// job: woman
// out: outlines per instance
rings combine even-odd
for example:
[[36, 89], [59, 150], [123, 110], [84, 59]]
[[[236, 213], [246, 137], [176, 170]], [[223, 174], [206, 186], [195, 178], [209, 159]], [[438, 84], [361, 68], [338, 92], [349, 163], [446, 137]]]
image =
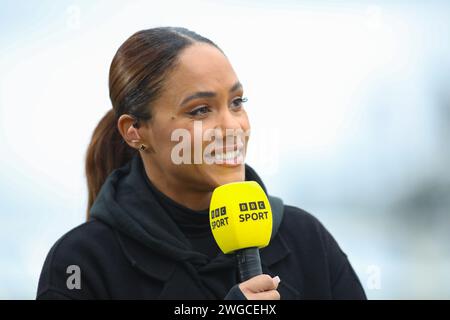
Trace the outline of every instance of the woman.
[[[317, 219], [299, 208], [284, 205], [284, 216], [277, 233], [266, 248], [261, 249], [262, 274], [239, 284], [236, 262], [233, 255], [223, 255], [210, 232], [208, 212], [212, 192], [217, 186], [236, 181], [256, 181], [268, 192], [256, 172], [242, 161], [247, 147], [248, 133], [250, 126], [244, 106], [243, 87], [224, 53], [211, 41], [185, 28], [161, 27], [137, 32], [124, 42], [117, 52], [110, 67], [109, 88], [113, 108], [103, 117], [95, 130], [87, 152], [86, 169], [88, 184], [88, 221], [67, 233], [52, 247], [43, 266], [37, 294], [38, 299], [332, 299], [365, 299], [364, 291], [347, 258], [333, 238]], [[217, 161], [192, 161], [205, 154], [211, 139], [194, 142], [200, 124], [200, 133], [215, 132], [214, 141], [223, 141], [210, 149], [209, 158]], [[181, 131], [191, 136], [180, 153], [180, 140], [174, 138]]]

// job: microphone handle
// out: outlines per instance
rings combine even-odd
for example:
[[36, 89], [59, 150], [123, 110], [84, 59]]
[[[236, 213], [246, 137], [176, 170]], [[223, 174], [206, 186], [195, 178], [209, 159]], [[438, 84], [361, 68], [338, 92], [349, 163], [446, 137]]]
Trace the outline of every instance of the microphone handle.
[[247, 248], [236, 251], [236, 255], [241, 282], [245, 281], [255, 276], [262, 274], [262, 270], [260, 257], [259, 252], [259, 248], [255, 247], [250, 247], [252, 248]]

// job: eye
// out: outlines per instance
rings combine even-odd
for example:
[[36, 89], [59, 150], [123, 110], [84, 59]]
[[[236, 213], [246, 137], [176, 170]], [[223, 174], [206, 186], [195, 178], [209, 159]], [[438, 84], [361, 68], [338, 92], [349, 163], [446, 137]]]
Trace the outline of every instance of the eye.
[[206, 115], [210, 110], [208, 106], [200, 106], [187, 113], [189, 115], [195, 117], [195, 116], [199, 116]]
[[233, 100], [232, 104], [232, 108], [235, 110], [239, 110], [243, 107], [243, 103], [247, 102], [249, 100], [246, 97], [242, 98], [241, 97]]

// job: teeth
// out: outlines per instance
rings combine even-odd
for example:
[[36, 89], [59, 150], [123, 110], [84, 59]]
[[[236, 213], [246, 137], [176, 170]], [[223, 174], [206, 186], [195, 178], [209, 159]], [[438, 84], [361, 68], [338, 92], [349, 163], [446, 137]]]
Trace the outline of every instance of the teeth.
[[225, 153], [215, 154], [215, 160], [220, 161], [225, 161], [233, 159], [238, 157], [241, 156], [242, 151], [239, 149], [234, 151], [229, 151]]
[[243, 148], [239, 148], [236, 150], [232, 151], [224, 152], [217, 150], [218, 152], [215, 151], [214, 154], [206, 154], [204, 158], [209, 160], [207, 160], [209, 164], [215, 163], [218, 164], [228, 163], [229, 164], [237, 164], [242, 162], [244, 158], [244, 153], [243, 155], [244, 150]]

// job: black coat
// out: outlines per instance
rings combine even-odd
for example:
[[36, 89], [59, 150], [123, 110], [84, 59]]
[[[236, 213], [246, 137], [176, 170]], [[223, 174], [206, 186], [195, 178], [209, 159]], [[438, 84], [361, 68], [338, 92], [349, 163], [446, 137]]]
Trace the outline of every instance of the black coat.
[[[215, 259], [211, 260], [201, 253], [194, 251], [175, 224], [152, 197], [145, 184], [143, 166], [139, 156], [135, 156], [127, 165], [114, 171], [107, 179], [91, 210], [92, 219], [70, 231], [58, 240], [51, 249], [45, 261], [39, 282], [37, 299], [223, 299], [234, 284], [238, 283], [238, 274], [234, 256], [220, 253]], [[283, 220], [276, 235], [268, 246], [260, 250], [263, 273], [281, 277], [278, 289], [282, 299], [366, 299], [365, 294], [359, 281], [346, 256], [331, 235], [315, 217], [299, 208], [285, 205]], [[251, 167], [246, 164], [246, 180], [255, 180], [265, 187], [261, 180]], [[72, 266], [79, 267], [79, 282], [73, 279], [77, 272]]]

